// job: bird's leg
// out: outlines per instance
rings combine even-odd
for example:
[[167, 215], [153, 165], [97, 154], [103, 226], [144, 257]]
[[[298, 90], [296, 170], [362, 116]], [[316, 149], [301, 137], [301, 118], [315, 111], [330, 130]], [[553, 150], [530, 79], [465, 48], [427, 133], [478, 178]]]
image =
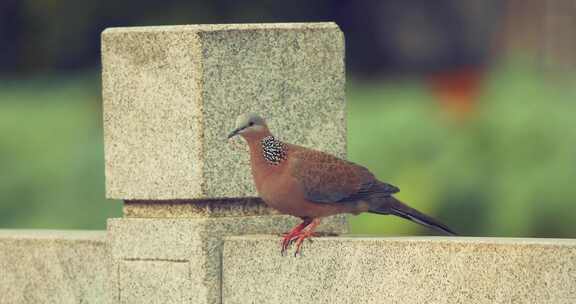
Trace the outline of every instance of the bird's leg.
[[312, 221], [311, 219], [305, 218], [302, 223], [296, 226], [289, 232], [285, 234], [281, 244], [281, 254], [284, 255], [284, 254], [293, 241], [298, 238], [299, 235], [301, 234], [302, 230], [306, 228]]
[[320, 219], [316, 218], [311, 221], [298, 235], [296, 239], [296, 250], [294, 254], [294, 256], [301, 255], [301, 247], [304, 241], [305, 240], [313, 236], [315, 228], [320, 224]]

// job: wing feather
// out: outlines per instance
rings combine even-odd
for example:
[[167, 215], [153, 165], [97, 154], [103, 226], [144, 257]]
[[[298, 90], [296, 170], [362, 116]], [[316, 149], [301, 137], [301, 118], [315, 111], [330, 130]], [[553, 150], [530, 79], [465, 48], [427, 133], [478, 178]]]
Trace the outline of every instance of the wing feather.
[[290, 173], [300, 184], [308, 200], [320, 203], [333, 203], [354, 201], [361, 200], [377, 192], [391, 194], [399, 191], [397, 188], [391, 185], [379, 182], [369, 170], [363, 167], [323, 152], [311, 150], [304, 148], [298, 147], [298, 149], [290, 149], [293, 151], [289, 158], [291, 160]]

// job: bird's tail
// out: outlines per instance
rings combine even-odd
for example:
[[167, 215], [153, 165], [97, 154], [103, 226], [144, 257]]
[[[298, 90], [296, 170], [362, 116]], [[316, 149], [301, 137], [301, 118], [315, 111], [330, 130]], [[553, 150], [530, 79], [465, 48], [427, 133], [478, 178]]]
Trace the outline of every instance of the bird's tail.
[[392, 196], [387, 196], [383, 204], [381, 203], [376, 207], [371, 208], [369, 211], [371, 213], [382, 214], [392, 214], [422, 225], [431, 228], [449, 235], [458, 235], [448, 227], [437, 220], [429, 216], [422, 213], [415, 209], [408, 206]]

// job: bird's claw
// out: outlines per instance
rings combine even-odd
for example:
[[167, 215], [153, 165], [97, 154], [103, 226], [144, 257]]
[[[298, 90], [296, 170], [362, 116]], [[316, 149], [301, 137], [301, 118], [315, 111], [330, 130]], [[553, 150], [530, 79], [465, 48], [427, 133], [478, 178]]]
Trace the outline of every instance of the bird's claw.
[[317, 235], [314, 232], [314, 228], [320, 223], [318, 219], [316, 219], [311, 222], [306, 221], [297, 226], [293, 230], [286, 234], [285, 233], [281, 243], [281, 255], [284, 256], [289, 248], [296, 242], [296, 248], [294, 254], [295, 257], [299, 255], [302, 256], [302, 244], [307, 238], [311, 243], [312, 241], [311, 237]]
[[302, 256], [302, 245], [307, 238], [311, 243], [313, 239], [309, 238], [314, 234], [310, 233], [301, 233], [298, 237], [296, 241], [296, 249], [294, 254], [294, 258], [295, 257], [299, 255]]
[[294, 253], [294, 257], [297, 257], [298, 255], [302, 256], [302, 246], [305, 240], [309, 240], [312, 244], [313, 240], [311, 238], [315, 234], [308, 231], [302, 231], [296, 234], [295, 234], [288, 238], [287, 236], [284, 240], [283, 239], [282, 246], [281, 255], [284, 256], [286, 252], [292, 245], [292, 244], [296, 243], [296, 248]]
[[284, 256], [289, 248], [290, 248], [295, 241], [299, 238], [300, 232], [296, 233], [298, 234], [290, 233], [285, 234], [283, 240], [282, 238], [281, 247], [281, 255]]

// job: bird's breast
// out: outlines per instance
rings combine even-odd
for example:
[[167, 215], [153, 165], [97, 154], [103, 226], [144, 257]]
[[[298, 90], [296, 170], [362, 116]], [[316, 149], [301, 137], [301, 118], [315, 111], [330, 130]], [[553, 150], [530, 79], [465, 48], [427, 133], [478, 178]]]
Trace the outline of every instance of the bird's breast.
[[257, 189], [260, 195], [264, 199], [270, 199], [274, 197], [281, 196], [293, 188], [293, 180], [285, 171], [274, 168], [272, 168], [265, 170], [259, 170], [254, 172], [254, 178]]
[[268, 206], [282, 213], [303, 218], [304, 217], [314, 218], [327, 216], [344, 212], [349, 212], [348, 207], [342, 204], [328, 204], [314, 203], [305, 198], [305, 194], [297, 180], [287, 172], [278, 175], [272, 174], [262, 181], [258, 190], [260, 196]]
[[257, 177], [256, 187], [260, 196], [266, 203], [266, 204], [282, 213], [300, 216], [301, 211], [294, 210], [295, 205], [304, 200], [304, 195], [297, 184], [293, 177], [286, 172], [268, 172], [268, 174], [263, 174]]

